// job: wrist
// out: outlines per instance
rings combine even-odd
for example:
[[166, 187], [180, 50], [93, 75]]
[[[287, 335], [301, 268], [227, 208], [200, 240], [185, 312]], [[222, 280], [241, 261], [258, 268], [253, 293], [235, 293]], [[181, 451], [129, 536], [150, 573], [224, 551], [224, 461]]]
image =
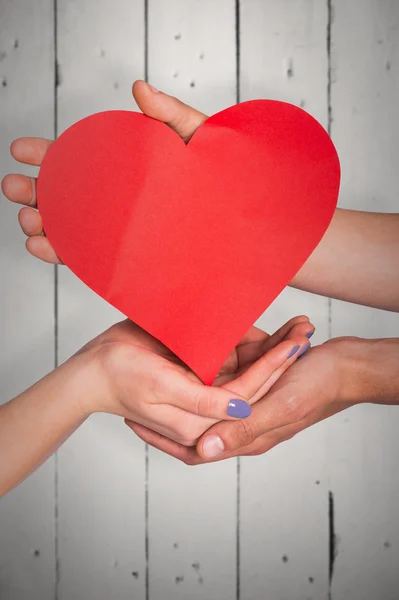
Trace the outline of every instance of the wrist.
[[351, 404], [356, 404], [364, 402], [371, 403], [396, 404], [399, 400], [399, 339], [365, 339], [348, 337], [331, 340], [328, 344], [334, 344], [339, 366], [340, 389], [339, 393], [342, 400]]
[[84, 420], [92, 414], [96, 412], [100, 412], [104, 397], [107, 395], [107, 388], [102, 366], [99, 349], [97, 348], [91, 348], [72, 357], [61, 367], [66, 369], [65, 377], [68, 377], [68, 384], [66, 392], [75, 412]]

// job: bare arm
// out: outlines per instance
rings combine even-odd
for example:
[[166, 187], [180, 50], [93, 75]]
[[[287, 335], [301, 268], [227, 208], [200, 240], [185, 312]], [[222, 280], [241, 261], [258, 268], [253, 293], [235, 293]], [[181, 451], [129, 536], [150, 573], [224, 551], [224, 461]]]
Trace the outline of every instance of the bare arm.
[[93, 412], [104, 412], [121, 416], [131, 422], [138, 423], [184, 445], [193, 446], [201, 435], [218, 420], [234, 420], [247, 417], [251, 411], [248, 398], [254, 403], [260, 390], [266, 392], [309, 344], [307, 335], [314, 329], [306, 317], [296, 317], [271, 336], [254, 329], [229, 357], [213, 387], [206, 386], [163, 345], [133, 323], [127, 320], [117, 324], [93, 340], [65, 363], [16, 398], [0, 407], [0, 497], [23, 480], [50, 456]]
[[[394, 311], [399, 311], [399, 214], [383, 214], [337, 209], [326, 235], [306, 263], [292, 281], [291, 286], [310, 292], [351, 302]], [[167, 123], [186, 142], [208, 117], [165, 93], [155, 92], [144, 82], [138, 80], [133, 87], [136, 102], [146, 115]], [[12, 201], [30, 206], [22, 209], [19, 219], [22, 228], [29, 237], [27, 247], [32, 254], [46, 261], [58, 263], [59, 260], [46, 237], [42, 235], [42, 223], [40, 212], [36, 212], [36, 182], [21, 175], [7, 175], [2, 182], [3, 193]], [[12, 143], [11, 152], [15, 159], [26, 164], [40, 165], [52, 141], [35, 138], [23, 138]], [[25, 193], [21, 196], [21, 189], [25, 189]]]
[[14, 399], [0, 407], [0, 497], [23, 480], [50, 456], [83, 422], [88, 415], [83, 408], [82, 395], [86, 393], [89, 375], [85, 361], [82, 357], [76, 356]]
[[291, 282], [291, 286], [302, 290], [359, 304], [399, 312], [399, 214], [385, 214], [337, 209], [331, 224], [322, 241], [302, 268]]
[[278, 444], [291, 438], [308, 427], [353, 405], [364, 403], [399, 405], [399, 339], [361, 339], [360, 338], [336, 338], [309, 350], [303, 358], [295, 363], [254, 407], [251, 416], [243, 422], [219, 422], [204, 433], [197, 444], [196, 450], [179, 445], [144, 427], [133, 424], [129, 425], [143, 441], [191, 465], [238, 456], [251, 456], [265, 453]]

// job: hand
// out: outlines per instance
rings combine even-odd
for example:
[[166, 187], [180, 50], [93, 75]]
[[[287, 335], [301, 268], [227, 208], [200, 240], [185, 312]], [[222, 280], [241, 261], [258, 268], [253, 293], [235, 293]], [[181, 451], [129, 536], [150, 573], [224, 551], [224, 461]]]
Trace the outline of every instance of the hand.
[[[0, 498], [42, 464], [94, 411], [106, 411], [132, 418], [159, 430], [183, 443], [195, 443], [197, 437], [214, 422], [210, 417], [229, 419], [225, 412], [232, 397], [243, 400], [241, 408], [250, 408], [240, 393], [246, 393], [254, 403], [257, 391], [274, 378], [292, 363], [299, 354], [296, 339], [308, 340], [302, 333], [313, 329], [306, 317], [299, 317], [286, 326], [276, 335], [270, 338], [253, 327], [246, 341], [233, 352], [223, 378], [230, 383], [218, 387], [208, 387], [201, 384], [194, 374], [161, 344], [129, 321], [117, 324], [88, 344], [75, 355], [22, 394], [0, 406]], [[266, 347], [272, 348], [251, 366], [247, 361], [251, 355], [253, 360]], [[242, 372], [233, 380], [234, 372]], [[275, 345], [281, 338], [286, 338], [279, 345]], [[298, 350], [287, 359], [293, 349]], [[237, 407], [237, 400], [232, 407]]]
[[217, 421], [248, 416], [251, 407], [295, 361], [303, 349], [308, 347], [308, 336], [315, 330], [306, 317], [298, 317], [290, 321], [271, 337], [253, 327], [230, 355], [212, 387], [205, 386], [190, 369], [162, 344], [129, 320], [117, 324], [88, 344], [77, 355], [87, 355], [91, 363], [96, 365], [95, 374], [91, 375], [90, 391], [85, 408], [86, 415], [96, 412], [106, 412], [117, 414], [157, 432], [184, 446], [193, 446], [204, 432]]
[[[215, 383], [216, 386], [224, 386], [235, 377], [241, 375], [266, 352], [282, 341], [293, 341], [302, 348], [306, 343], [304, 336], [311, 333], [314, 329], [305, 316], [291, 321], [272, 338], [253, 327], [228, 358]], [[7, 175], [2, 182], [3, 193], [12, 201], [29, 206], [20, 211], [19, 220], [23, 231], [28, 235], [27, 248], [34, 256], [51, 263], [60, 263], [49, 241], [44, 235], [40, 213], [36, 211], [36, 179], [18, 175]], [[155, 92], [145, 82], [139, 81], [133, 85], [133, 92], [137, 103], [146, 115], [169, 124], [186, 143], [206, 118], [203, 114], [185, 105], [176, 99], [160, 92]], [[130, 336], [132, 344], [138, 339], [140, 345], [148, 348], [158, 356], [173, 362], [176, 375], [176, 369], [184, 370], [185, 376], [199, 383], [194, 374], [188, 371], [181, 362], [164, 347], [131, 323], [116, 326], [90, 344], [91, 347], [98, 345], [101, 341], [114, 340], [121, 341], [121, 336], [129, 343], [125, 338]], [[21, 138], [12, 143], [11, 152], [15, 159], [26, 164], [39, 166], [52, 142], [41, 138]], [[158, 424], [160, 431], [181, 441], [193, 443], [194, 439], [216, 421], [196, 415], [196, 431], [186, 428], [184, 437], [181, 432], [172, 431]], [[148, 416], [145, 418], [130, 407], [125, 417], [156, 426]], [[268, 385], [272, 385], [280, 375], [292, 362], [284, 357], [284, 362], [268, 380]], [[118, 366], [111, 356], [107, 358], [107, 368], [112, 370], [111, 379], [115, 376], [114, 371]], [[112, 355], [120, 352], [123, 356], [134, 351], [130, 348], [116, 351], [113, 345]], [[112, 410], [118, 413], [123, 413], [122, 406], [112, 406]], [[216, 411], [215, 418], [226, 418], [226, 415]], [[236, 395], [239, 391], [237, 386], [230, 391]], [[273, 362], [273, 354], [268, 356], [269, 361]], [[277, 351], [284, 353], [284, 346]], [[253, 396], [250, 400], [254, 402], [257, 398]], [[262, 377], [266, 380], [264, 372]]]
[[[287, 371], [281, 377], [268, 393], [254, 406], [250, 417], [241, 422], [230, 423], [224, 422], [217, 423], [206, 432], [197, 443], [196, 449], [183, 447], [135, 423], [128, 423], [132, 430], [147, 443], [191, 465], [233, 457], [263, 454], [278, 444], [291, 438], [304, 429], [360, 401], [371, 401], [373, 384], [369, 383], [370, 391], [367, 396], [363, 386], [359, 388], [359, 374], [371, 369], [373, 354], [368, 350], [376, 341], [362, 340], [355, 338], [338, 338], [311, 349]], [[396, 343], [394, 350], [398, 360], [398, 348]], [[390, 366], [384, 377], [389, 377]], [[389, 359], [384, 362], [389, 365]]]
[[[19, 212], [19, 222], [23, 231], [28, 237], [26, 244], [27, 250], [34, 256], [46, 262], [57, 264], [62, 264], [49, 241], [44, 235], [41, 214], [37, 211], [36, 192], [36, 178], [17, 174], [7, 174], [2, 181], [2, 191], [9, 200], [19, 204], [27, 205]], [[176, 99], [161, 92], [154, 91], [149, 85], [142, 81], [136, 81], [133, 86], [133, 95], [139, 107], [146, 115], [166, 123], [187, 143], [198, 127], [206, 120], [206, 116]], [[11, 155], [19, 162], [34, 166], [40, 166], [49, 148], [53, 142], [47, 139], [39, 138], [19, 138], [11, 144]]]

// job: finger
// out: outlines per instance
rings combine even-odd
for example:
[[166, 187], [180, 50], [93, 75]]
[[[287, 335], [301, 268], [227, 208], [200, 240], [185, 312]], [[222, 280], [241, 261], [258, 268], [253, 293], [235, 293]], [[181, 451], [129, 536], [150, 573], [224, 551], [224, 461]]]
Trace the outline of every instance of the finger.
[[291, 319], [280, 328], [276, 332], [266, 339], [263, 345], [263, 352], [265, 352], [288, 337], [292, 331], [296, 328], [301, 327], [298, 331], [302, 334], [303, 331], [307, 332], [314, 330], [314, 326], [309, 322], [309, 318], [305, 315], [301, 315]]
[[287, 334], [284, 339], [293, 339], [299, 336], [304, 336], [308, 339], [310, 339], [315, 331], [315, 326], [311, 322], [307, 321], [302, 323], [296, 324]]
[[13, 202], [29, 206], [36, 207], [36, 178], [17, 174], [8, 174], [3, 179], [1, 183], [2, 191], [6, 198]]
[[170, 440], [166, 437], [144, 426], [129, 420], [125, 420], [126, 425], [143, 441], [147, 444], [191, 466], [233, 458], [239, 456], [256, 456], [267, 452], [275, 446], [284, 441], [289, 439], [293, 436], [292, 432], [292, 426], [282, 427], [278, 434], [271, 432], [262, 436], [251, 444], [231, 452], [225, 452], [212, 459], [207, 458], [205, 459], [200, 457], [195, 448], [189, 448]]
[[254, 396], [251, 400], [251, 405], [257, 402], [264, 397], [275, 384], [288, 368], [306, 352], [311, 346], [306, 337], [306, 341], [298, 341], [300, 344], [298, 351], [287, 361], [279, 368], [274, 371], [267, 381], [262, 385]]
[[35, 257], [45, 262], [53, 264], [63, 264], [56, 254], [49, 241], [45, 236], [34, 235], [26, 241], [26, 247], [29, 253]]
[[256, 327], [252, 327], [238, 343], [232, 355], [235, 361], [238, 361], [238, 367], [243, 368], [247, 365], [254, 362], [264, 354], [263, 349], [264, 342], [271, 336]]
[[190, 382], [190, 385], [185, 385], [180, 389], [176, 391], [170, 404], [175, 407], [182, 409], [190, 414], [207, 418], [220, 420], [243, 419], [247, 418], [251, 413], [251, 408], [246, 398], [239, 394], [233, 394], [229, 391], [221, 387], [213, 387], [204, 385], [200, 383]]
[[144, 426], [129, 420], [125, 419], [126, 425], [143, 441], [153, 447], [191, 466], [233, 458], [239, 456], [256, 456], [267, 452], [277, 445], [292, 438], [298, 430], [298, 425], [288, 425], [262, 435], [250, 444], [230, 452], [224, 452], [212, 458], [202, 458], [194, 448], [189, 448], [171, 440], [164, 436]]
[[272, 386], [286, 369], [288, 369], [299, 356], [303, 348], [309, 344], [307, 337], [303, 336], [292, 340], [283, 341], [267, 352], [250, 367], [235, 379], [227, 383], [223, 386], [236, 395], [240, 395], [248, 398], [251, 405], [258, 401]]
[[237, 451], [242, 452], [243, 448], [255, 443], [260, 437], [273, 432], [277, 435], [279, 429], [292, 426], [299, 431], [301, 427], [301, 423], [306, 417], [301, 399], [295, 390], [295, 386], [291, 385], [280, 389], [275, 392], [273, 390], [253, 407], [252, 415], [246, 421], [231, 423], [217, 423], [206, 432], [197, 443], [197, 453], [204, 458], [222, 458]]
[[239, 348], [246, 344], [250, 344], [258, 342], [263, 342], [271, 336], [265, 332], [261, 329], [254, 326], [252, 326], [248, 331], [241, 339], [237, 346]]
[[53, 141], [47, 139], [35, 137], [27, 137], [25, 138], [19, 138], [13, 141], [10, 148], [11, 154], [15, 160], [22, 163], [36, 166], [40, 166], [47, 152]]
[[229, 452], [225, 452], [213, 458], [210, 462], [213, 462], [241, 456], [257, 456], [266, 453], [279, 444], [292, 438], [298, 431], [298, 426], [294, 426], [290, 425], [290, 426], [281, 427], [275, 431], [269, 432], [261, 436], [249, 445], [240, 447], [239, 449]]
[[189, 448], [169, 439], [166, 437], [144, 426], [129, 420], [125, 419], [126, 424], [138, 437], [151, 446], [189, 465], [199, 464], [205, 462], [198, 455], [194, 447]]
[[167, 124], [187, 143], [199, 126], [207, 119], [207, 116], [175, 98], [157, 90], [143, 81], [139, 80], [133, 84], [133, 95], [139, 107], [145, 115], [154, 118]]
[[304, 335], [311, 335], [310, 332], [314, 330], [314, 326], [309, 321], [308, 317], [304, 316], [299, 316], [292, 319], [271, 336], [254, 327], [250, 329], [241, 341], [236, 347], [237, 356], [240, 369], [248, 365], [253, 363], [261, 357], [268, 351], [285, 339], [295, 339]]
[[42, 235], [43, 229], [42, 219], [40, 214], [36, 210], [32, 208], [24, 207], [26, 208], [21, 209], [18, 216], [18, 220], [22, 230], [27, 236], [35, 236]]

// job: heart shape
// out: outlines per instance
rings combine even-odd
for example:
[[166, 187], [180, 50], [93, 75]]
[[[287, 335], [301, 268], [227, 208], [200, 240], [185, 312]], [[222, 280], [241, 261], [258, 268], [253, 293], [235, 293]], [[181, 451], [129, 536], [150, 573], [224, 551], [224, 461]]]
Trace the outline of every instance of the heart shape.
[[39, 172], [37, 194], [45, 231], [58, 256], [89, 287], [172, 350], [206, 383], [211, 383], [234, 346], [295, 275], [322, 238], [334, 213], [339, 190], [340, 170], [336, 151], [327, 133], [317, 121], [300, 108], [279, 101], [255, 100], [233, 106], [207, 119], [187, 145], [166, 125], [138, 113], [123, 111], [104, 112], [87, 117], [67, 129], [49, 149]]

